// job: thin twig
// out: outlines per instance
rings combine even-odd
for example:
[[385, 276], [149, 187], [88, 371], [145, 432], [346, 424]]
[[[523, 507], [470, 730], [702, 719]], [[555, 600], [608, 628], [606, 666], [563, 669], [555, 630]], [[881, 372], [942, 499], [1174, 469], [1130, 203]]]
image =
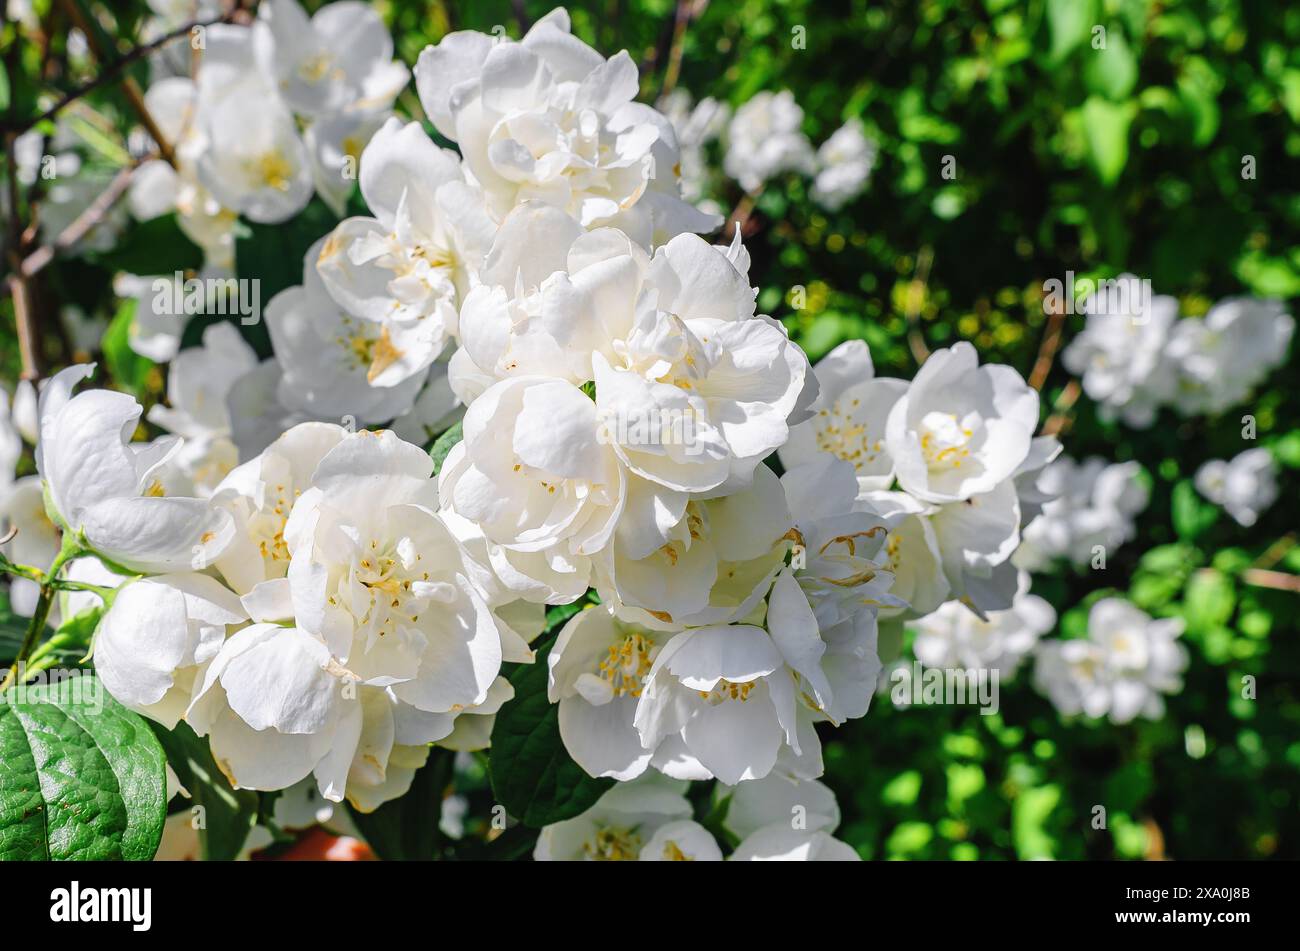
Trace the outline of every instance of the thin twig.
[[733, 238], [738, 229], [746, 238], [753, 233], [755, 229], [748, 226], [758, 198], [762, 193], [764, 186], [760, 186], [757, 190], [751, 193], [745, 193], [737, 203], [724, 224], [723, 237], [728, 242]]
[[1028, 382], [1034, 390], [1041, 390], [1052, 368], [1061, 340], [1066, 310], [1062, 306], [1052, 311], [1034, 364], [1029, 375]]
[[52, 118], [67, 106], [113, 80], [124, 68], [156, 51], [171, 42], [191, 32], [196, 28], [226, 23], [233, 19], [237, 10], [232, 10], [217, 19], [190, 22], [148, 43], [135, 47], [112, 62], [102, 66], [93, 79], [75, 89], [68, 92], [54, 105], [39, 115], [22, 123], [13, 130], [19, 134], [27, 131], [42, 121]]
[[684, 45], [687, 29], [691, 21], [702, 15], [707, 6], [708, 0], [678, 0], [676, 7], [672, 38], [663, 81], [657, 98], [661, 99], [674, 89], [679, 79], [684, 51]]
[[1297, 545], [1297, 539], [1294, 532], [1290, 532], [1277, 540], [1252, 563], [1251, 568], [1267, 569], [1272, 568], [1277, 563]]
[[1054, 435], [1062, 433], [1068, 429], [1072, 421], [1072, 416], [1069, 411], [1073, 406], [1081, 393], [1081, 387], [1077, 380], [1071, 380], [1064, 389], [1053, 405], [1053, 415], [1046, 420], [1042, 431], [1042, 435]]
[[1242, 573], [1242, 580], [1251, 585], [1255, 586], [1300, 593], [1300, 576], [1279, 571], [1251, 568]]
[[920, 328], [919, 319], [928, 284], [928, 279], [933, 261], [933, 249], [928, 245], [924, 245], [918, 252], [916, 265], [911, 283], [909, 284], [905, 314], [908, 331], [909, 348], [918, 365], [923, 364], [930, 354]]
[[68, 249], [80, 241], [104, 219], [112, 208], [127, 190], [132, 176], [140, 163], [134, 161], [118, 171], [103, 192], [88, 206], [50, 243], [39, 248], [26, 257], [21, 264], [22, 276], [29, 278], [49, 264], [56, 252]]
[[[134, 78], [128, 75], [122, 78], [121, 86], [123, 93], [143, 126], [156, 144], [161, 158], [174, 167], [176, 163], [173, 147], [161, 130], [146, 104], [142, 90]], [[64, 8], [71, 20], [85, 36], [88, 46], [95, 58], [106, 70], [109, 66], [109, 51], [102, 48], [96, 33], [92, 28], [75, 0], [62, 0]]]

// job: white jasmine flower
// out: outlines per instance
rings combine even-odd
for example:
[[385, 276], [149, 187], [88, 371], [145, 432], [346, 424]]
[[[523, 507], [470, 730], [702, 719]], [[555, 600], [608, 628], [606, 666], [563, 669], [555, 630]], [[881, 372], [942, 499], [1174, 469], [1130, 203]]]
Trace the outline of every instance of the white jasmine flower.
[[311, 418], [339, 420], [349, 416], [360, 424], [380, 423], [409, 412], [424, 382], [424, 375], [412, 372], [393, 385], [373, 386], [376, 366], [387, 369], [394, 365], [393, 348], [385, 325], [347, 313], [327, 292], [316, 264], [329, 237], [315, 243], [307, 252], [303, 285], [282, 290], [265, 307], [264, 315], [282, 375], [273, 387], [275, 403]]
[[814, 201], [831, 211], [836, 211], [860, 195], [865, 188], [876, 160], [876, 145], [866, 137], [861, 120], [855, 117], [846, 122], [819, 148], [816, 156], [818, 169], [810, 194]]
[[860, 857], [853, 848], [823, 831], [804, 831], [790, 828], [788, 823], [780, 823], [757, 831], [740, 844], [730, 857], [731, 861], [860, 861]]
[[723, 856], [715, 839], [703, 826], [691, 820], [678, 820], [659, 827], [641, 849], [639, 861], [721, 861]]
[[162, 571], [188, 567], [197, 553], [207, 557], [222, 550], [234, 532], [229, 516], [196, 498], [165, 498], [155, 473], [179, 447], [179, 439], [170, 438], [144, 446], [130, 442], [143, 408], [127, 395], [98, 389], [72, 395], [75, 384], [93, 371], [93, 365], [78, 365], [64, 370], [47, 382], [40, 394], [40, 435], [35, 458], [54, 510], [68, 530], [83, 534], [92, 550], [122, 566], [140, 571]]
[[803, 780], [775, 771], [764, 778], [742, 783], [735, 786], [718, 785], [714, 796], [719, 800], [728, 799], [723, 826], [742, 841], [765, 827], [781, 824], [810, 831], [832, 831], [839, 825], [841, 814], [833, 792], [824, 784], [814, 779]]
[[228, 632], [249, 618], [237, 596], [211, 577], [191, 572], [158, 575], [128, 583], [118, 593], [102, 619], [94, 639], [95, 670], [113, 697], [124, 705], [173, 729], [188, 708], [197, 679], [224, 643]]
[[1038, 421], [1039, 397], [1012, 368], [1000, 365], [978, 366], [978, 355], [970, 343], [959, 342], [951, 348], [934, 351], [890, 412], [886, 426], [886, 444], [902, 488], [922, 500], [936, 502], [964, 501], [979, 493], [986, 493], [1011, 476], [1027, 457]]
[[253, 53], [260, 68], [273, 82], [287, 104], [298, 113], [316, 117], [348, 110], [387, 108], [409, 80], [409, 72], [403, 63], [393, 61], [393, 41], [376, 8], [351, 0], [323, 5], [310, 19], [295, 0], [269, 0], [258, 8], [259, 17], [252, 30]]
[[[1082, 310], [1086, 315], [1084, 328], [1062, 352], [1062, 363], [1071, 372], [1081, 376], [1084, 392], [1101, 406], [1103, 418], [1120, 418], [1128, 425], [1145, 429], [1153, 423], [1158, 407], [1171, 399], [1175, 380], [1173, 368], [1166, 355], [1166, 345], [1177, 318], [1178, 306], [1174, 298], [1163, 295], [1154, 296], [1147, 308], [1141, 294], [1126, 293], [1113, 303], [1128, 310], [1112, 313], [1110, 295], [1094, 294], [1083, 302]], [[1138, 286], [1138, 278], [1124, 273], [1117, 280], [1121, 289]]]
[[832, 455], [853, 465], [861, 492], [889, 489], [894, 480], [893, 461], [885, 444], [885, 428], [890, 411], [908, 389], [907, 381], [876, 377], [869, 350], [865, 342], [853, 340], [840, 344], [813, 368], [820, 388], [817, 399], [811, 406], [812, 418], [791, 428], [789, 440], [778, 450], [783, 464], [789, 468], [809, 462], [819, 453]]
[[635, 861], [660, 828], [691, 816], [691, 806], [683, 794], [686, 784], [651, 774], [637, 781], [617, 784], [607, 792], [589, 809], [577, 817], [543, 827], [532, 856], [538, 861]]
[[454, 32], [421, 54], [415, 74], [422, 105], [439, 132], [458, 144], [470, 175], [482, 187], [490, 213], [500, 222], [521, 202], [535, 198], [568, 212], [586, 229], [610, 224], [621, 228], [643, 246], [658, 244], [686, 230], [707, 231], [718, 225], [717, 217], [702, 215], [679, 197], [674, 167], [679, 164], [678, 148], [670, 123], [650, 107], [632, 102], [640, 86], [636, 67], [626, 50], [607, 60], [571, 34], [567, 11], [557, 8], [538, 21], [521, 41], [499, 40], [482, 33]]
[[1186, 319], [1175, 323], [1168, 346], [1168, 356], [1177, 366], [1177, 395], [1170, 400], [1182, 415], [1217, 414], [1245, 401], [1256, 386], [1274, 369], [1285, 361], [1295, 322], [1280, 301], [1245, 298], [1230, 298], [1216, 304], [1202, 319]]
[[1126, 723], [1138, 716], [1155, 720], [1164, 715], [1164, 694], [1174, 694], [1182, 689], [1181, 674], [1189, 662], [1186, 648], [1177, 641], [1185, 626], [1180, 618], [1153, 619], [1122, 598], [1106, 598], [1095, 603], [1089, 613], [1087, 638], [1082, 640], [1050, 640], [1039, 644], [1034, 675], [1035, 688], [1046, 695], [1063, 715], [1072, 716], [1081, 713], [1093, 718], [1108, 716], [1113, 723]]
[[775, 93], [768, 91], [759, 92], [737, 109], [727, 129], [727, 149], [723, 163], [726, 174], [737, 181], [746, 192], [755, 192], [767, 181], [786, 171], [808, 174], [815, 169], [815, 158], [811, 144], [802, 131], [803, 112], [788, 89]]
[[1135, 536], [1134, 520], [1148, 505], [1150, 491], [1139, 477], [1142, 468], [1135, 462], [1108, 464], [1098, 456], [1079, 462], [1064, 456], [1042, 470], [1038, 485], [1053, 498], [1043, 505], [1041, 514], [1024, 528], [1022, 544], [1013, 557], [1017, 565], [1028, 570], [1045, 570], [1055, 559], [1064, 558], [1078, 565], [1088, 564], [1096, 555], [1096, 546], [1102, 546], [1109, 555]]
[[1254, 448], [1242, 452], [1229, 461], [1211, 460], [1201, 465], [1195, 476], [1195, 486], [1201, 494], [1214, 503], [1220, 505], [1240, 524], [1247, 527], [1254, 525], [1260, 515], [1276, 501], [1279, 491], [1276, 479], [1277, 464], [1266, 448]]
[[1039, 639], [1054, 627], [1057, 613], [1045, 600], [1029, 593], [1030, 580], [1027, 573], [1021, 572], [1015, 599], [1010, 609], [988, 612], [987, 619], [982, 619], [963, 604], [952, 600], [911, 625], [916, 633], [913, 649], [918, 661], [926, 667], [995, 670], [1008, 677], [1013, 675], [1024, 658], [1032, 652]]
[[316, 258], [308, 257], [308, 270], [314, 266], [330, 295], [352, 318], [372, 325], [377, 338], [368, 366], [368, 382], [375, 387], [394, 387], [427, 369], [439, 355], [457, 323], [457, 306], [493, 232], [492, 224], [481, 211], [476, 193], [463, 181], [454, 153], [436, 147], [416, 122], [405, 125], [391, 117], [375, 135], [362, 155], [360, 189], [375, 217], [345, 219], [323, 243]]

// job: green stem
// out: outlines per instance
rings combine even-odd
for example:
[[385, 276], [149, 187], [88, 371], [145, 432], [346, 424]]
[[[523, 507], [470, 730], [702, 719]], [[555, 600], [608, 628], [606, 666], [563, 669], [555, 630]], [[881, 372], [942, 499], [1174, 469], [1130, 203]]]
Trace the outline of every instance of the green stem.
[[38, 601], [14, 662], [0, 685], [0, 694], [12, 686], [28, 658], [36, 647], [46, 625], [56, 591], [57, 576], [65, 564], [80, 556], [83, 552], [80, 546], [70, 538], [70, 533], [65, 533], [63, 545], [47, 571], [43, 573]]

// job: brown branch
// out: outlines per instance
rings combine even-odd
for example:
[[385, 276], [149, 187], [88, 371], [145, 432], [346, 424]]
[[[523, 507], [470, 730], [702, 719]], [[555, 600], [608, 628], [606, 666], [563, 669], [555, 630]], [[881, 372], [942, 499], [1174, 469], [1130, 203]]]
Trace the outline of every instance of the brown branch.
[[[143, 92], [132, 76], [124, 76], [121, 83], [122, 90], [141, 123], [157, 145], [161, 157], [175, 168], [176, 162], [172, 146], [167, 140], [145, 103]], [[109, 62], [109, 51], [102, 48], [98, 38], [76, 0], [62, 0], [63, 7], [72, 21], [85, 37], [89, 48], [97, 61], [107, 70]]]
[[754, 233], [755, 229], [748, 227], [757, 200], [764, 190], [762, 185], [752, 193], [744, 193], [724, 223], [723, 238], [728, 242], [733, 239], [738, 229], [745, 238]]
[[88, 206], [50, 243], [39, 248], [26, 257], [21, 263], [21, 275], [29, 279], [50, 263], [56, 252], [68, 249], [80, 241], [103, 220], [111, 209], [127, 190], [132, 176], [138, 166], [137, 161], [119, 170], [102, 193]]
[[691, 21], [701, 16], [707, 7], [708, 0], [678, 0], [676, 7], [674, 24], [668, 58], [663, 81], [657, 98], [661, 99], [674, 89], [679, 79], [684, 52], [684, 43], [688, 27]]
[[1036, 390], [1041, 390], [1052, 368], [1061, 340], [1065, 316], [1065, 310], [1063, 306], [1051, 312], [1038, 353], [1028, 379], [1029, 385]]
[[1045, 421], [1042, 431], [1042, 435], [1055, 435], [1067, 431], [1072, 421], [1072, 416], [1069, 412], [1081, 394], [1081, 387], [1077, 380], [1071, 380], [1063, 390], [1053, 405], [1053, 414]]
[[908, 331], [909, 348], [918, 365], [924, 364], [930, 353], [921, 331], [919, 321], [922, 304], [928, 284], [928, 279], [933, 260], [933, 252], [931, 246], [925, 245], [919, 251], [912, 281], [909, 285], [905, 315]]
[[[213, 20], [190, 22], [148, 43], [135, 47], [110, 63], [103, 65], [93, 79], [66, 94], [54, 105], [39, 115], [17, 126], [12, 130], [19, 134], [27, 131], [42, 121], [52, 118], [69, 105], [111, 81], [127, 66], [147, 56], [173, 41], [189, 33], [194, 29], [229, 22], [236, 16], [237, 8]], [[128, 77], [127, 81], [138, 90], [138, 86]]]
[[1251, 585], [1285, 591], [1300, 593], [1300, 576], [1279, 571], [1256, 568], [1250, 568], [1242, 573], [1242, 580]]

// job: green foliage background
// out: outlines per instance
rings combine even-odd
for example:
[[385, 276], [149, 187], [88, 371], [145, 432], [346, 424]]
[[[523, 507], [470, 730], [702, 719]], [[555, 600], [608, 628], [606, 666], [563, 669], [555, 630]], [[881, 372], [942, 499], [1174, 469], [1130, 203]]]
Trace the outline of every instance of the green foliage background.
[[[758, 198], [748, 244], [762, 309], [782, 318], [815, 360], [844, 339], [867, 339], [879, 374], [910, 377], [916, 370], [908, 323], [930, 349], [970, 339], [988, 361], [1006, 362], [1028, 375], [1043, 336], [1042, 284], [1049, 278], [1137, 273], [1197, 315], [1223, 296], [1247, 293], [1300, 300], [1300, 7], [1282, 0], [815, 0], [711, 0], [684, 33], [678, 86], [738, 105], [758, 90], [789, 88], [806, 112], [805, 131], [819, 144], [847, 118], [859, 116], [880, 149], [868, 192], [840, 212], [828, 215], [806, 200], [807, 180], [792, 176], [770, 183]], [[1300, 424], [1293, 359], [1251, 401], [1220, 418], [1182, 419], [1166, 411], [1147, 432], [1101, 422], [1085, 397], [1072, 408], [1066, 453], [1141, 462], [1154, 488], [1135, 541], [1113, 554], [1106, 569], [1038, 576], [1033, 589], [1058, 608], [1060, 636], [1083, 636], [1088, 605], [1117, 590], [1154, 615], [1183, 615], [1192, 659], [1185, 688], [1159, 723], [1064, 723], [1022, 675], [1003, 687], [1001, 713], [983, 718], [972, 708], [874, 706], [867, 717], [825, 734], [827, 775], [845, 814], [839, 834], [868, 858], [1300, 858], [1300, 594], [1245, 583], [1251, 567], [1300, 574], [1296, 541]], [[569, 4], [577, 32], [607, 54], [626, 47], [643, 68], [643, 100], [655, 100], [669, 70], [676, 0], [583, 0]], [[194, 251], [176, 231], [137, 225], [113, 254], [59, 260], [39, 288], [47, 302], [77, 302], [89, 313], [115, 314], [109, 283], [113, 270], [143, 254], [151, 273], [168, 273]], [[1283, 466], [1281, 498], [1254, 528], [1245, 530], [1197, 497], [1188, 480], [1206, 458], [1229, 458], [1251, 445], [1267, 445]], [[406, 63], [450, 29], [521, 31], [515, 5], [505, 0], [381, 3]], [[102, 344], [110, 379], [148, 403], [162, 398], [163, 373], [124, 347], [124, 312]], [[89, 100], [106, 122], [86, 157], [91, 164], [119, 161], [129, 114], [116, 86], [106, 86]], [[40, 51], [15, 47], [7, 27], [5, 56], [28, 80], [7, 83], [0, 104], [12, 116], [31, 111]], [[140, 0], [113, 0], [111, 17], [122, 50], [131, 45], [146, 5]], [[0, 374], [12, 383], [18, 370], [11, 303], [0, 304]], [[471, 824], [487, 820], [492, 799], [485, 776], [472, 776]], [[1058, 365], [1043, 388], [1045, 413], [1071, 381]], [[331, 225], [314, 204], [301, 237], [307, 244]], [[70, 348], [51, 334], [46, 357], [66, 363]], [[1258, 442], [1242, 443], [1240, 416], [1257, 419]], [[295, 227], [245, 239], [297, 242]], [[280, 267], [293, 253], [283, 250], [248, 266]], [[398, 108], [418, 118], [419, 104], [409, 88]], [[533, 20], [553, 4], [528, 0], [522, 7]], [[1107, 829], [1092, 828], [1096, 805], [1107, 808]], [[1245, 676], [1255, 678], [1257, 700], [1241, 698]], [[715, 196], [728, 209], [743, 197], [734, 189]], [[939, 174], [946, 155], [955, 159], [955, 180]], [[1092, 46], [1095, 26], [1106, 28], [1106, 49]], [[795, 287], [807, 289], [804, 308], [791, 307]], [[1245, 156], [1254, 159], [1255, 178], [1241, 175]], [[130, 70], [145, 85], [143, 63]]]

